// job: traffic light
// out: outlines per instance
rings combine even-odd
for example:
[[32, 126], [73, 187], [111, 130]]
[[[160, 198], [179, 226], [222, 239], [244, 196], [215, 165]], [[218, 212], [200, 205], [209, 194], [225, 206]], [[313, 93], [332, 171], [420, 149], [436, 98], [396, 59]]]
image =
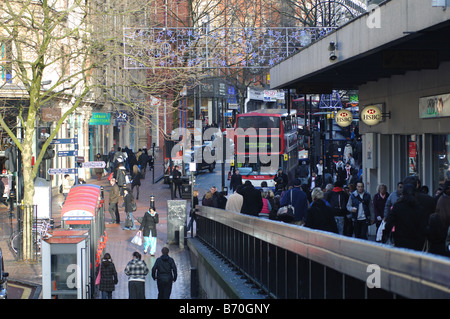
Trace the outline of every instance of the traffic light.
[[[50, 144], [47, 148], [43, 156], [43, 160], [51, 159], [55, 156], [54, 145]], [[42, 150], [45, 140], [40, 140], [38, 141], [37, 150], [37, 157], [39, 156]]]
[[48, 160], [46, 159], [51, 159], [55, 157], [55, 154], [54, 145], [50, 144], [47, 148], [45, 153], [43, 159]]

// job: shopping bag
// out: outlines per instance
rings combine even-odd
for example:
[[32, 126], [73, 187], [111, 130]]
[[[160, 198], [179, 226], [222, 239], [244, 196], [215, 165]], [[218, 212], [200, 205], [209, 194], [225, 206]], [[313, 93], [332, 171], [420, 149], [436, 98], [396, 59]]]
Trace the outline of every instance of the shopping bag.
[[101, 264], [99, 267], [99, 271], [95, 281], [95, 285], [100, 285], [101, 273]]
[[142, 245], [142, 238], [140, 232], [138, 232], [133, 238], [131, 241], [132, 243], [137, 245], [140, 246]]

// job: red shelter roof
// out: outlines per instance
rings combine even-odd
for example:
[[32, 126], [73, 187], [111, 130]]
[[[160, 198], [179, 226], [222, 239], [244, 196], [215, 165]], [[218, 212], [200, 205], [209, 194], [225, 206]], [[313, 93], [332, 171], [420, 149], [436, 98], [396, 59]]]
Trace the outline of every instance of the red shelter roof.
[[93, 220], [97, 209], [98, 209], [100, 202], [101, 191], [100, 186], [96, 185], [88, 184], [80, 184], [72, 187], [68, 194], [61, 211], [61, 216], [62, 220], [66, 221], [86, 221]]

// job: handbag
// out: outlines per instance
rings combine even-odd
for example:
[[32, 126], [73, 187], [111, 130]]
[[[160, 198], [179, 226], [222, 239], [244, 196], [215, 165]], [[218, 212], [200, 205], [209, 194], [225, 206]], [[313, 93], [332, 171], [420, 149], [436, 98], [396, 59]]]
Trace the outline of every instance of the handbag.
[[101, 265], [100, 263], [99, 270], [99, 271], [95, 281], [95, 285], [100, 285], [101, 273]]
[[[289, 204], [278, 209], [277, 214], [278, 221], [279, 220], [289, 223], [293, 221], [294, 220], [295, 212], [295, 207], [290, 204]], [[290, 192], [290, 203], [292, 203], [292, 189]]]
[[141, 233], [140, 232], [136, 233], [136, 234], [131, 241], [131, 243], [135, 244], [139, 246], [143, 245], [142, 244], [142, 240]]

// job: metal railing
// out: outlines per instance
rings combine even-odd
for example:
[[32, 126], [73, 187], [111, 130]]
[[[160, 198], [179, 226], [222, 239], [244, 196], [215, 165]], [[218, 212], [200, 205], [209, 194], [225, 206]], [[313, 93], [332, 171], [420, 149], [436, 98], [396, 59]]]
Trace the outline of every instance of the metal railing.
[[[16, 230], [12, 229], [12, 232], [10, 236], [10, 244], [11, 248], [19, 260], [36, 260], [39, 258], [41, 245], [41, 239], [52, 226], [52, 220], [41, 220], [37, 218], [37, 205], [17, 205], [17, 221]], [[30, 225], [29, 236], [25, 235], [24, 229], [26, 225]]]
[[450, 259], [393, 247], [377, 243], [314, 230], [305, 227], [297, 226], [208, 207], [198, 206], [197, 221], [197, 237], [213, 249], [230, 264], [246, 276], [271, 298], [331, 299], [414, 298], [450, 298]]

